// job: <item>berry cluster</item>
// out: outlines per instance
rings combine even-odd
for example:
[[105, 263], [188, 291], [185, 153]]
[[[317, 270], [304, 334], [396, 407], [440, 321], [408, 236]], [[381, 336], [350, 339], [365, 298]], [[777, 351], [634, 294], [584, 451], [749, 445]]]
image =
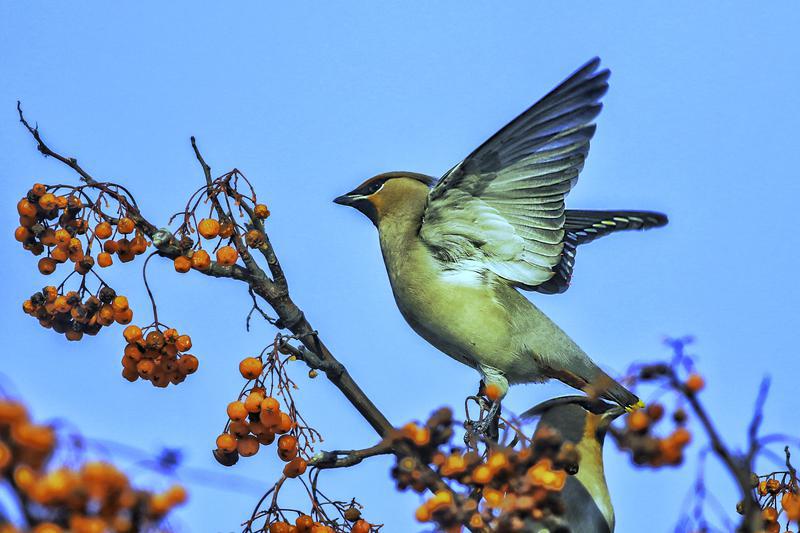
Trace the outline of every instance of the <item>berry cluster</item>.
[[[200, 220], [196, 227], [197, 233], [204, 239], [210, 241], [217, 240], [214, 248], [217, 265], [226, 266], [232, 266], [239, 260], [239, 254], [235, 246], [231, 245], [239, 234], [239, 228], [235, 222], [227, 221], [220, 221], [211, 217]], [[211, 256], [201, 245], [199, 240], [197, 246], [188, 235], [195, 228], [188, 222], [192, 219], [186, 215], [184, 222], [178, 231], [181, 246], [186, 252], [182, 255], [175, 258], [173, 264], [176, 271], [184, 274], [193, 268], [202, 271], [208, 270], [212, 263]], [[263, 233], [255, 229], [251, 229], [245, 233], [245, 243], [252, 248], [256, 248], [265, 243], [265, 237]], [[256, 218], [263, 219], [269, 215], [269, 211], [265, 205], [259, 203], [253, 208]]]
[[[56, 450], [57, 440], [53, 427], [31, 423], [24, 405], [16, 401], [0, 400], [0, 479], [7, 481], [9, 487], [16, 492], [32, 532], [40, 533], [90, 533], [108, 531], [123, 533], [154, 529], [174, 507], [186, 501], [186, 490], [180, 486], [175, 486], [162, 493], [154, 493], [133, 488], [126, 475], [111, 464], [100, 462], [87, 462], [75, 469], [67, 466], [48, 467]], [[2, 533], [18, 533], [18, 529], [8, 523], [0, 526]]]
[[[751, 482], [755, 497], [762, 509], [763, 526], [765, 533], [778, 533], [784, 531], [791, 533], [789, 529], [790, 521], [800, 525], [800, 484], [798, 480], [796, 471], [791, 465], [787, 448], [787, 465], [790, 470], [773, 472], [762, 476], [752, 473]], [[737, 505], [737, 512], [744, 513], [744, 503], [740, 501]], [[781, 518], [786, 524], [785, 528], [781, 528], [780, 523]]]
[[96, 335], [102, 327], [117, 323], [125, 325], [131, 322], [134, 313], [129, 307], [127, 297], [117, 294], [111, 287], [104, 285], [94, 294], [88, 294], [88, 290], [82, 285], [79, 291], [60, 292], [59, 288], [52, 286], [45, 287], [42, 291], [35, 293], [27, 300], [23, 302], [23, 312], [37, 319], [42, 326], [65, 335], [68, 340], [75, 341], [80, 340], [85, 335]]
[[[239, 456], [250, 457], [257, 453], [261, 445], [268, 446], [276, 440], [276, 435], [281, 435], [277, 439], [277, 456], [286, 463], [283, 470], [284, 475], [291, 478], [298, 477], [305, 472], [307, 465], [306, 460], [298, 455], [300, 451], [296, 420], [289, 413], [282, 411], [279, 400], [269, 395], [263, 386], [254, 386], [241, 396], [239, 400], [230, 403], [227, 407], [228, 422], [226, 426], [226, 431], [217, 437], [215, 456], [220, 463], [227, 466], [235, 464]], [[249, 357], [241, 361], [239, 366], [240, 372], [245, 379], [254, 380], [259, 378], [263, 370], [263, 363], [259, 358]]]
[[192, 346], [192, 338], [187, 335], [182, 335], [174, 328], [169, 328], [162, 331], [157, 324], [152, 324], [143, 328], [133, 325], [128, 326], [122, 333], [127, 343], [122, 359], [122, 377], [132, 382], [140, 378], [150, 382], [153, 386], [163, 388], [170, 384], [176, 385], [183, 382], [189, 374], [194, 374], [197, 370], [198, 362], [195, 356], [187, 352]]
[[[423, 462], [430, 456], [429, 466], [435, 468], [441, 477], [459, 483], [466, 489], [463, 493], [439, 490], [416, 510], [416, 518], [422, 522], [433, 522], [442, 530], [448, 531], [465, 523], [476, 529], [488, 528], [498, 531], [526, 531], [535, 524], [546, 525], [553, 531], [560, 531], [558, 518], [564, 511], [560, 493], [565, 484], [567, 475], [576, 473], [579, 457], [574, 445], [563, 441], [559, 433], [546, 429], [540, 429], [529, 446], [517, 448], [497, 447], [481, 455], [473, 451], [454, 449], [449, 453], [439, 452], [438, 447], [446, 442], [452, 434], [452, 413], [447, 409], [440, 409], [423, 425], [406, 425], [390, 438], [414, 446]], [[425, 476], [420, 464], [414, 459], [407, 457], [398, 462], [392, 473], [400, 489], [410, 487], [419, 492], [425, 489]], [[480, 500], [468, 496], [472, 491], [480, 491]]]
[[[126, 204], [120, 203], [116, 218], [101, 212], [100, 199], [90, 200], [83, 187], [46, 186], [37, 182], [17, 204], [20, 224], [15, 231], [15, 239], [23, 244], [23, 248], [38, 256], [46, 252], [46, 256], [39, 259], [38, 268], [42, 274], [49, 275], [55, 271], [58, 265], [70, 261], [74, 263], [74, 270], [85, 276], [97, 264], [103, 268], [112, 265], [112, 255], [116, 253], [121, 262], [127, 262], [146, 251], [149, 243], [126, 211]], [[93, 245], [101, 249], [96, 260], [91, 253]], [[58, 194], [62, 189], [66, 189], [65, 194]], [[92, 230], [92, 219], [97, 222]], [[118, 240], [113, 239], [121, 234]]]
[[675, 409], [672, 418], [677, 427], [666, 437], [660, 437], [652, 433], [656, 425], [664, 419], [665, 409], [663, 405], [658, 403], [652, 403], [646, 408], [632, 412], [627, 418], [624, 428], [612, 428], [611, 432], [621, 449], [630, 451], [635, 464], [655, 467], [668, 466], [677, 466], [682, 464], [685, 449], [691, 441], [691, 432], [685, 427], [687, 420], [686, 412], [682, 408]]
[[[267, 531], [270, 533], [337, 533], [345, 531], [349, 531], [349, 533], [369, 533], [377, 530], [367, 521], [359, 518], [355, 520], [349, 528], [345, 529], [341, 527], [335, 528], [317, 521], [314, 521], [312, 517], [304, 514], [300, 514], [293, 523], [283, 520], [279, 520], [270, 524]], [[353, 507], [344, 512], [346, 517], [348, 511], [352, 510], [360, 516], [360, 512], [357, 508]]]

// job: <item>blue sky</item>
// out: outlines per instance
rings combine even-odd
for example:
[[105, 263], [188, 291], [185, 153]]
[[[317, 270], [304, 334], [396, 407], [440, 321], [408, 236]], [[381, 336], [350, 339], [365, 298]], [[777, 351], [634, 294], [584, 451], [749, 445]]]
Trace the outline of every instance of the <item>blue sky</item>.
[[[757, 384], [765, 373], [774, 377], [764, 429], [796, 432], [798, 416], [785, 406], [795, 397], [798, 371], [798, 295], [796, 126], [800, 111], [796, 32], [800, 19], [795, 3], [671, 2], [667, 4], [572, 2], [363, 2], [305, 4], [244, 2], [224, 6], [210, 2], [62, 3], [0, 2], [0, 160], [4, 197], [0, 220], [8, 253], [1, 282], [4, 349], [0, 365], [41, 418], [66, 416], [86, 433], [156, 450], [161, 445], [182, 446], [190, 466], [218, 470], [208, 451], [224, 422], [224, 407], [242, 385], [235, 366], [242, 357], [256, 353], [275, 335], [267, 326], [244, 332], [248, 296], [240, 284], [194, 274], [178, 277], [167, 262], [152, 264], [151, 276], [162, 320], [192, 334], [202, 370], [179, 387], [162, 391], [118, 377], [122, 344], [119, 330], [70, 345], [20, 312], [20, 301], [44, 284], [33, 259], [12, 241], [16, 202], [33, 181], [76, 182], [68, 170], [41, 158], [15, 117], [17, 98], [55, 149], [75, 156], [96, 176], [126, 184], [150, 219], [163, 223], [202, 182], [188, 139], [194, 134], [216, 174], [237, 166], [252, 180], [271, 209], [270, 236], [287, 272], [293, 296], [336, 354], [394, 424], [424, 417], [439, 405], [458, 405], [476, 386], [476, 374], [435, 351], [409, 329], [394, 306], [372, 226], [356, 212], [331, 204], [331, 199], [378, 172], [403, 169], [439, 175], [585, 61], [598, 54], [613, 73], [588, 163], [567, 204], [572, 207], [654, 209], [670, 214], [667, 229], [607, 238], [580, 249], [572, 288], [564, 295], [530, 297], [612, 373], [636, 360], [664, 356], [661, 337], [691, 333], [700, 339], [694, 348], [709, 385], [704, 395], [729, 441], [742, 444]], [[621, 531], [669, 531], [695, 472], [691, 463], [678, 471], [634, 471], [624, 456], [607, 449], [608, 476]], [[366, 518], [387, 523], [386, 532], [419, 530], [411, 518], [418, 496], [396, 494], [388, 477], [389, 460], [375, 459], [352, 470], [327, 473], [328, 492], [344, 499], [355, 495], [366, 504]], [[324, 379], [308, 380], [298, 366], [300, 407], [325, 436], [328, 449], [372, 445], [373, 433]], [[178, 522], [192, 531], [236, 531], [259, 496], [196, 487]], [[141, 321], [147, 307], [137, 262], [113, 269], [108, 278], [126, 289]], [[513, 388], [506, 405], [518, 411], [568, 388], [553, 384]], [[238, 463], [233, 472], [270, 484], [280, 466], [271, 453]], [[726, 475], [712, 469], [711, 487], [731, 507], [736, 499]]]

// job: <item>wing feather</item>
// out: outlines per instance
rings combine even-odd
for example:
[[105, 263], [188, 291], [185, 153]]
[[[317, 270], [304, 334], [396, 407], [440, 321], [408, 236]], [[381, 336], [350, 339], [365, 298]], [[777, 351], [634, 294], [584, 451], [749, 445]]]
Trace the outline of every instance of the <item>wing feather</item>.
[[491, 272], [517, 286], [549, 293], [562, 292], [569, 284], [577, 246], [612, 231], [654, 225], [653, 219], [643, 219], [635, 212], [617, 216], [611, 212], [567, 211], [564, 204], [565, 197], [575, 185], [583, 168], [596, 127], [593, 122], [602, 109], [601, 99], [608, 90], [609, 70], [599, 70], [599, 60], [595, 57], [536, 103], [491, 137], [443, 176], [430, 192], [419, 236], [448, 269]]

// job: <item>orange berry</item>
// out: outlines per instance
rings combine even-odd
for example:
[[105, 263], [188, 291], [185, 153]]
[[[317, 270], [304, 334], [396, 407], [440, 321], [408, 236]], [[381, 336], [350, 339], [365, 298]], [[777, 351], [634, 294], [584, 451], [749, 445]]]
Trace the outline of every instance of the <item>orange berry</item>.
[[289, 459], [283, 459], [287, 461], [292, 459], [296, 455], [298, 443], [297, 438], [292, 435], [282, 435], [278, 440], [278, 447], [279, 451], [290, 452], [295, 452]]
[[255, 390], [250, 393], [247, 397], [244, 403], [246, 408], [249, 413], [259, 413], [261, 404], [264, 398], [263, 394], [259, 391]]
[[233, 247], [229, 246], [223, 246], [218, 250], [216, 254], [217, 262], [223, 265], [228, 266], [235, 264], [238, 258], [238, 253]]
[[31, 217], [35, 217], [37, 213], [37, 207], [25, 198], [18, 202], [17, 207], [18, 213], [20, 216]]
[[687, 379], [685, 385], [688, 391], [692, 393], [696, 393], [703, 389], [705, 384], [704, 379], [698, 374], [691, 374]]
[[31, 228], [36, 222], [36, 218], [32, 216], [21, 216], [20, 215], [19, 220], [20, 225], [27, 228]]
[[42, 274], [47, 275], [52, 274], [55, 270], [57, 265], [56, 261], [49, 257], [44, 257], [39, 260], [38, 265], [38, 269]]
[[246, 379], [251, 380], [259, 377], [263, 369], [263, 364], [259, 359], [252, 357], [247, 357], [240, 362], [239, 366], [239, 370], [242, 376]]
[[137, 368], [130, 368], [124, 367], [122, 371], [122, 375], [124, 379], [128, 380], [130, 382], [134, 382], [140, 378]]
[[172, 328], [167, 328], [163, 333], [165, 341], [169, 344], [174, 344], [177, 339], [179, 335], [176, 329]]
[[280, 405], [278, 400], [272, 397], [266, 397], [261, 404], [261, 410], [264, 411], [278, 413], [280, 410]]
[[223, 433], [217, 437], [216, 442], [217, 448], [225, 452], [229, 453], [235, 451], [237, 448], [237, 442], [236, 438], [232, 435], [227, 433]]
[[69, 256], [67, 249], [63, 247], [55, 247], [51, 252], [51, 258], [59, 263], [64, 263]]
[[488, 483], [493, 479], [493, 474], [491, 468], [487, 465], [483, 464], [478, 466], [473, 470], [472, 475], [472, 481], [478, 484], [483, 485]]
[[677, 445], [682, 447], [688, 444], [691, 440], [691, 433], [685, 427], [680, 427], [675, 430], [669, 438]]
[[295, 478], [301, 475], [305, 472], [307, 466], [306, 461], [299, 457], [295, 457], [290, 461], [286, 464], [283, 470], [284, 475], [290, 478]]
[[51, 210], [57, 207], [57, 200], [55, 196], [51, 193], [45, 193], [40, 196], [38, 202], [40, 207], [47, 211]]
[[256, 217], [262, 219], [266, 219], [270, 214], [270, 212], [266, 205], [262, 204], [257, 204], [254, 208], [254, 213]]
[[371, 524], [366, 521], [362, 519], [354, 523], [351, 529], [351, 533], [369, 533], [371, 530]]
[[43, 184], [39, 183], [35, 183], [32, 187], [30, 192], [36, 197], [40, 197], [46, 193], [46, 191], [47, 187]]
[[65, 313], [69, 311], [72, 307], [69, 303], [68, 299], [63, 295], [57, 297], [54, 303], [54, 307], [57, 312], [61, 313]]
[[234, 421], [238, 421], [246, 419], [248, 415], [248, 412], [243, 402], [239, 401], [230, 402], [227, 408], [227, 413], [229, 418]]
[[769, 493], [774, 495], [780, 492], [781, 487], [781, 483], [776, 479], [768, 479], [766, 486], [767, 490]]
[[187, 375], [194, 373], [198, 369], [199, 363], [198, 359], [194, 356], [190, 354], [183, 354], [178, 361], [178, 367], [181, 373]]
[[25, 227], [21, 226], [16, 228], [14, 234], [15, 240], [19, 242], [23, 242], [29, 239], [32, 235], [31, 231]]
[[133, 343], [138, 340], [142, 340], [142, 329], [135, 325], [130, 325], [123, 330], [123, 335], [128, 343]]
[[113, 254], [119, 251], [119, 244], [117, 241], [111, 240], [107, 240], [103, 245], [103, 250], [109, 254]]
[[212, 239], [217, 237], [220, 231], [220, 224], [217, 220], [209, 218], [209, 219], [202, 219], [198, 225], [198, 231], [204, 238], [208, 239]]
[[133, 316], [133, 311], [130, 309], [126, 309], [123, 311], [113, 311], [114, 322], [115, 321], [120, 324], [123, 325], [129, 324], [132, 320]]
[[111, 304], [114, 311], [124, 311], [129, 308], [129, 304], [128, 299], [124, 296], [116, 296], [113, 300]]
[[[298, 533], [306, 533], [310, 531], [313, 526], [314, 522], [310, 516], [306, 515], [299, 515], [296, 520], [295, 523]], [[295, 476], [288, 476], [291, 477], [297, 477]]]
[[188, 335], [179, 335], [175, 341], [175, 345], [179, 352], [184, 352], [192, 348], [192, 344], [191, 337]]
[[252, 456], [256, 454], [259, 448], [259, 444], [257, 439], [253, 436], [246, 436], [239, 439], [238, 443], [237, 450], [240, 455], [244, 457], [248, 457]]
[[645, 412], [652, 422], [657, 422], [663, 417], [664, 413], [664, 409], [663, 405], [657, 403], [653, 403], [646, 406]]
[[211, 264], [211, 260], [209, 254], [204, 250], [201, 249], [194, 252], [191, 258], [191, 262], [193, 267], [198, 270], [205, 270], [209, 268]]
[[145, 252], [149, 244], [147, 240], [141, 235], [137, 234], [131, 242], [130, 251], [135, 254], [141, 254]]
[[638, 410], [631, 413], [630, 414], [627, 419], [627, 424], [629, 428], [633, 431], [638, 432], [642, 432], [646, 430], [649, 426], [651, 421], [649, 416], [642, 410]]
[[121, 234], [129, 234], [133, 232], [135, 228], [135, 223], [131, 218], [123, 217], [118, 220], [117, 226], [118, 230]]
[[248, 246], [252, 248], [256, 248], [264, 243], [264, 235], [259, 231], [254, 229], [247, 232], [245, 236], [245, 240]]
[[426, 522], [430, 521], [431, 517], [431, 512], [427, 505], [423, 503], [415, 512], [415, 518], [420, 522]]
[[186, 490], [183, 486], [179, 485], [172, 485], [164, 494], [172, 505], [178, 505], [182, 504], [186, 502], [188, 498], [188, 494]]
[[56, 245], [68, 245], [72, 237], [68, 231], [64, 229], [59, 229], [55, 231], [54, 237]]
[[155, 370], [155, 364], [152, 360], [148, 359], [141, 359], [137, 364], [137, 370], [140, 376], [145, 379], [149, 379], [154, 374]]
[[502, 397], [502, 391], [500, 387], [496, 384], [490, 383], [485, 388], [485, 393], [488, 398], [493, 401], [499, 401]]
[[183, 256], [180, 256], [174, 259], [174, 268], [177, 272], [181, 273], [185, 273], [190, 270], [192, 265], [192, 261], [187, 257]]
[[101, 239], [105, 239], [109, 238], [112, 234], [112, 227], [110, 223], [106, 222], [100, 222], [95, 228], [94, 233], [97, 238]]
[[284, 522], [275, 522], [269, 525], [269, 533], [290, 533], [292, 527], [288, 523]]
[[111, 254], [104, 252], [100, 252], [97, 257], [97, 263], [100, 267], [105, 268], [113, 264], [113, 260]]
[[274, 428], [275, 433], [281, 434], [288, 433], [294, 426], [294, 422], [288, 414], [281, 412], [279, 422]]
[[65, 333], [65, 337], [70, 341], [77, 341], [81, 340], [83, 336], [83, 332], [82, 331], [78, 331], [71, 329], [70, 329]]
[[769, 522], [775, 522], [778, 517], [777, 509], [773, 507], [767, 507], [762, 511], [762, 515], [763, 519]]
[[250, 427], [248, 422], [244, 420], [240, 421], [234, 421], [229, 424], [229, 431], [238, 438], [242, 438], [250, 434]]

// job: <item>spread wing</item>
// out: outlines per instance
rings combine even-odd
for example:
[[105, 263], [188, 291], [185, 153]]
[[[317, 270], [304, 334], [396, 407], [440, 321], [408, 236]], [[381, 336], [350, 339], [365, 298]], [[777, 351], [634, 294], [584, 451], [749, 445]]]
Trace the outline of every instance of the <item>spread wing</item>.
[[447, 173], [430, 192], [419, 235], [438, 258], [455, 270], [490, 271], [519, 287], [534, 290], [554, 277], [562, 259], [567, 235], [564, 199], [576, 182], [584, 163], [595, 128], [592, 122], [601, 110], [600, 100], [608, 88], [609, 70], [598, 70], [600, 60], [595, 58], [582, 67], [552, 91], [498, 132]]

